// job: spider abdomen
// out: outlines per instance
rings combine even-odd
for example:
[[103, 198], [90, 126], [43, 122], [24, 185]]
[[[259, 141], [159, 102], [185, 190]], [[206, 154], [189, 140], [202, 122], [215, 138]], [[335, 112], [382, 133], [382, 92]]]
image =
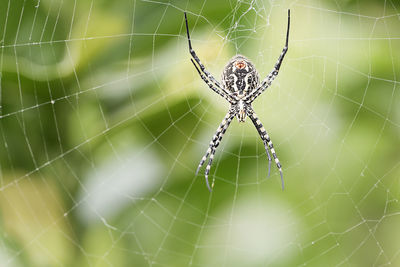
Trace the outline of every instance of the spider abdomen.
[[225, 67], [222, 76], [222, 82], [224, 87], [229, 91], [240, 97], [241, 96], [245, 96], [252, 92], [255, 88], [256, 89], [259, 83], [259, 75], [253, 64], [245, 57], [241, 55], [236, 55], [231, 59]]

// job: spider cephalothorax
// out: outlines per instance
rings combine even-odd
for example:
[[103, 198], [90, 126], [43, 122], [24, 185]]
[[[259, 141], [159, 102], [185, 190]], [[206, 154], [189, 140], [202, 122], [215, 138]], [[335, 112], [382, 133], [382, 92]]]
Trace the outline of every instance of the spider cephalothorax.
[[219, 83], [205, 68], [192, 48], [186, 12], [185, 15], [185, 20], [190, 53], [192, 57], [191, 61], [195, 67], [200, 76], [214, 92], [226, 99], [231, 105], [231, 107], [214, 135], [205, 154], [200, 162], [196, 172], [196, 176], [201, 167], [209, 157], [205, 172], [205, 176], [207, 187], [211, 192], [211, 188], [208, 181], [208, 177], [212, 162], [217, 148], [224, 134], [235, 116], [236, 116], [239, 122], [244, 122], [247, 115], [251, 119], [263, 141], [269, 162], [268, 177], [270, 172], [271, 157], [269, 151], [271, 152], [277, 167], [279, 169], [283, 189], [284, 185], [282, 167], [276, 154], [271, 139], [250, 104], [263, 92], [269, 87], [278, 74], [283, 59], [288, 49], [288, 45], [290, 22], [290, 10], [288, 10], [288, 22], [286, 38], [286, 43], [273, 69], [263, 81], [259, 84], [259, 75], [253, 64], [245, 57], [241, 55], [237, 55], [232, 58], [225, 67], [222, 74], [222, 84]]

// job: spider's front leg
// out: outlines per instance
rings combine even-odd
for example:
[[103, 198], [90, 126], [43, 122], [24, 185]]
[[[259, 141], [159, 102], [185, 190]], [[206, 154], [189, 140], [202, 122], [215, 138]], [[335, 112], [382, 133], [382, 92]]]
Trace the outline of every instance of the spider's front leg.
[[[192, 47], [189, 31], [188, 21], [186, 11], [185, 13], [184, 11], [187, 36], [189, 48], [189, 52], [190, 52], [192, 58], [192, 62], [196, 68], [199, 73], [201, 77], [208, 85], [213, 91], [219, 94], [225, 98], [230, 102], [232, 102], [227, 99], [232, 98], [232, 97], [228, 91], [217, 81], [211, 73], [207, 71], [205, 67], [201, 62], [199, 58], [196, 53]], [[200, 68], [200, 69], [196, 66], [195, 62], [197, 63]]]
[[273, 81], [277, 76], [284, 58], [288, 50], [289, 33], [290, 29], [290, 10], [288, 10], [288, 22], [287, 27], [286, 40], [285, 45], [274, 67], [274, 68], [263, 81], [260, 86], [256, 89], [250, 94], [245, 99], [246, 103], [251, 103], [263, 92], [271, 85]]
[[208, 179], [208, 177], [212, 162], [217, 148], [222, 138], [233, 119], [235, 115], [234, 111], [232, 108], [226, 115], [217, 130], [213, 137], [205, 154], [201, 160], [196, 171], [196, 177], [200, 169], [207, 159], [208, 156], [210, 156], [209, 160], [206, 167], [205, 174], [205, 178], [207, 187], [210, 192], [212, 191], [213, 183], [211, 187], [210, 187]]
[[232, 95], [228, 95], [223, 92], [222, 92], [217, 88], [204, 76], [200, 70], [194, 62], [192, 58], [191, 61], [196, 69], [201, 78], [209, 87], [211, 89], [216, 93], [218, 94], [227, 100], [229, 103], [234, 104], [237, 102], [230, 96]]
[[260, 136], [264, 143], [264, 145], [266, 149], [269, 160], [270, 160], [270, 155], [269, 157], [268, 149], [266, 146], [267, 144], [271, 152], [277, 167], [280, 173], [282, 186], [282, 191], [284, 188], [284, 183], [283, 176], [282, 167], [277, 156], [272, 142], [268, 134], [254, 111], [250, 106], [247, 111], [247, 115], [249, 116], [256, 128]]
[[196, 53], [192, 47], [191, 40], [190, 36], [189, 31], [188, 21], [186, 12], [184, 12], [185, 18], [186, 29], [188, 41], [189, 49], [189, 51], [192, 57], [200, 67], [201, 71], [205, 74], [205, 76], [219, 88], [221, 88], [221, 86], [217, 80], [206, 70], [204, 65], [201, 62]]

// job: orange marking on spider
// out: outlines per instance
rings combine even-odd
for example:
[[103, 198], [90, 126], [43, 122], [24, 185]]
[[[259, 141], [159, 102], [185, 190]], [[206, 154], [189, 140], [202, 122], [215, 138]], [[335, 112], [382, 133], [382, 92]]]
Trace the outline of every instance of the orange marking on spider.
[[246, 67], [246, 63], [243, 61], [237, 61], [235, 64], [235, 66], [239, 69], [244, 69]]

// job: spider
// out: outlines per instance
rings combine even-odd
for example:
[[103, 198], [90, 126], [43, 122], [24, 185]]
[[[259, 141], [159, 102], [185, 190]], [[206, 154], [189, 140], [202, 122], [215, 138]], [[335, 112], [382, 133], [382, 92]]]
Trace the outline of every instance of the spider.
[[207, 187], [210, 192], [212, 190], [209, 184], [208, 177], [209, 173], [216, 150], [220, 143], [224, 134], [235, 116], [237, 117], [239, 123], [245, 122], [246, 116], [248, 116], [256, 128], [264, 144], [268, 160], [268, 176], [270, 175], [271, 161], [270, 150], [281, 176], [282, 190], [284, 189], [284, 183], [282, 170], [282, 166], [275, 152], [273, 144], [268, 134], [252, 108], [252, 102], [269, 87], [278, 74], [280, 67], [288, 49], [288, 45], [290, 22], [290, 10], [288, 10], [288, 20], [286, 38], [286, 43], [273, 69], [261, 83], [259, 81], [259, 74], [251, 61], [242, 55], [236, 55], [228, 62], [223, 71], [222, 76], [222, 83], [218, 82], [205, 68], [196, 54], [192, 47], [189, 31], [187, 15], [184, 12], [189, 49], [191, 56], [191, 61], [199, 74], [202, 80], [208, 85], [210, 89], [224, 98], [231, 104], [230, 109], [222, 121], [213, 137], [205, 154], [199, 164], [196, 173], [196, 177], [200, 169], [209, 157], [208, 163], [205, 170], [205, 178]]

